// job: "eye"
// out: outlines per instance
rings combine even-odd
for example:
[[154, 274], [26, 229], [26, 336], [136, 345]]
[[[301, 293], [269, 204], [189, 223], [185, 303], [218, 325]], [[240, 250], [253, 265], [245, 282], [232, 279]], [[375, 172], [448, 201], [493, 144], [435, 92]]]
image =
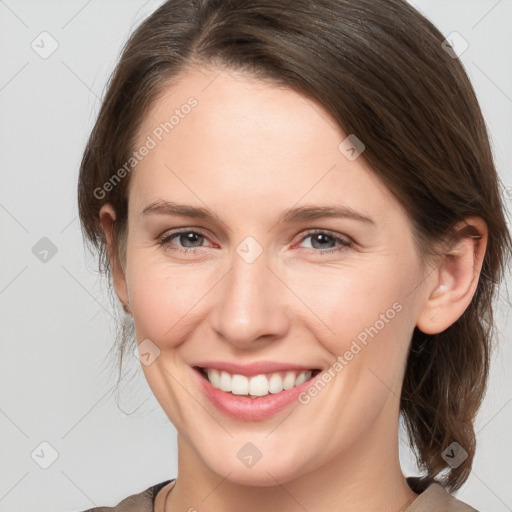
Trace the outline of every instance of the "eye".
[[[201, 241], [206, 239], [206, 237], [200, 233], [190, 230], [182, 230], [180, 231], [174, 231], [166, 234], [159, 238], [159, 244], [171, 250], [174, 250], [186, 253], [193, 252], [197, 252], [196, 249], [202, 246], [200, 245], [194, 245]], [[183, 248], [175, 247], [171, 242], [172, 239], [177, 239]]]
[[[199, 252], [196, 250], [203, 246], [202, 242], [206, 241], [206, 236], [198, 232], [188, 229], [189, 230], [173, 231], [169, 232], [160, 237], [158, 244], [168, 249], [186, 253]], [[306, 233], [300, 240], [301, 243], [310, 238], [311, 240], [311, 251], [322, 254], [336, 252], [340, 252], [353, 245], [350, 239], [334, 235], [327, 231], [323, 230], [314, 230]], [[181, 248], [171, 241], [176, 238]]]
[[[307, 233], [300, 239], [303, 243], [306, 239], [311, 238], [311, 246], [314, 252], [327, 253], [343, 251], [352, 246], [352, 242], [349, 239], [334, 235], [327, 231], [319, 230], [314, 230]], [[333, 246], [333, 243], [338, 245]]]

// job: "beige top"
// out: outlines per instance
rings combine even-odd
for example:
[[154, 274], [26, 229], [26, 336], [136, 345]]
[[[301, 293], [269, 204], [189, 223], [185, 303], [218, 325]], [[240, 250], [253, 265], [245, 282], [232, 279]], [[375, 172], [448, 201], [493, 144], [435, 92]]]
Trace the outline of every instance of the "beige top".
[[[413, 491], [420, 494], [408, 507], [404, 512], [479, 512], [465, 503], [456, 499], [453, 495], [449, 494], [441, 484], [435, 481], [431, 483], [423, 490], [419, 485], [419, 479], [416, 477], [407, 477], [407, 482]], [[157, 494], [164, 487], [176, 479], [168, 480], [152, 486], [140, 493], [131, 495], [121, 501], [117, 506], [111, 507], [100, 507], [89, 509], [83, 512], [154, 512], [154, 502]], [[167, 492], [171, 492], [172, 486], [171, 486]]]

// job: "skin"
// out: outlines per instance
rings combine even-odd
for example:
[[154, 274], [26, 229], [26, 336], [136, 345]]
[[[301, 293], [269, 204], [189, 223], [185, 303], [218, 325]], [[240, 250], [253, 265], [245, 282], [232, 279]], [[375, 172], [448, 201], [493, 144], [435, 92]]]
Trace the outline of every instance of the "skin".
[[[464, 312], [475, 290], [487, 239], [486, 225], [479, 219], [466, 219], [482, 233], [480, 241], [464, 236], [451, 248], [452, 255], [428, 264], [421, 259], [407, 214], [364, 160], [364, 155], [351, 162], [337, 148], [346, 136], [321, 105], [296, 92], [229, 70], [199, 68], [186, 71], [179, 84], [166, 89], [157, 99], [140, 126], [138, 142], [141, 146], [153, 129], [193, 95], [199, 103], [136, 167], [130, 175], [127, 245], [124, 269], [114, 257], [111, 231], [116, 212], [106, 203], [99, 216], [110, 248], [114, 285], [119, 298], [133, 315], [138, 343], [148, 338], [161, 352], [151, 365], [141, 365], [151, 389], [178, 432], [178, 476], [165, 510], [236, 511], [242, 502], [247, 512], [266, 510], [296, 511], [397, 512], [418, 496], [408, 487], [399, 464], [398, 445], [399, 398], [411, 336], [416, 326], [428, 333], [442, 332]], [[327, 370], [352, 341], [398, 301], [403, 308], [306, 406], [298, 403], [265, 420], [249, 422], [222, 415], [201, 392], [191, 366], [201, 360], [290, 362]], [[277, 224], [282, 211], [297, 206], [343, 205], [371, 218], [373, 223], [347, 218], [329, 218]], [[218, 215], [223, 222], [158, 214], [140, 215], [145, 206], [160, 199], [206, 208]], [[248, 264], [235, 250], [248, 235], [264, 248], [262, 255]], [[250, 469], [240, 462], [236, 453], [249, 441], [263, 453], [261, 459]], [[203, 235], [191, 242], [175, 236], [166, 246], [159, 245], [159, 236], [182, 227]], [[328, 234], [353, 241], [351, 247], [341, 246], [332, 238], [306, 237], [310, 229], [328, 230]], [[166, 487], [158, 493], [155, 511], [163, 512]]]

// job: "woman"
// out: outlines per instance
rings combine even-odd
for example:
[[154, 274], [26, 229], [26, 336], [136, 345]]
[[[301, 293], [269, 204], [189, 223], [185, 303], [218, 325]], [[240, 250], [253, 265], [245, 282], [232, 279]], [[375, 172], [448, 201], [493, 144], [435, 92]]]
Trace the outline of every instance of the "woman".
[[[78, 188], [80, 217], [85, 237], [99, 252], [100, 262], [129, 318], [120, 335], [120, 357], [135, 343], [150, 388], [178, 432], [178, 476], [124, 499], [114, 510], [169, 511], [267, 510], [378, 511], [475, 510], [450, 495], [468, 479], [475, 451], [474, 418], [485, 393], [493, 328], [492, 301], [511, 247], [487, 133], [475, 94], [459, 60], [443, 46], [444, 36], [403, 0], [296, 0], [167, 1], [133, 33], [117, 66], [83, 157]], [[398, 459], [398, 424], [402, 415], [424, 477], [404, 477]]]

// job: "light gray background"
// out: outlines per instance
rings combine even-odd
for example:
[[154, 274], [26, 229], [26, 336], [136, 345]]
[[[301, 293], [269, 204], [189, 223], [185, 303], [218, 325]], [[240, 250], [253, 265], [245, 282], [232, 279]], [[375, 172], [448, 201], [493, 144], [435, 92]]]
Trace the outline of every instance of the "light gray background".
[[[71, 512], [101, 505], [114, 505], [124, 497], [176, 475], [176, 433], [148, 387], [134, 357], [127, 369], [134, 378], [114, 393], [114, 372], [106, 357], [113, 340], [115, 325], [105, 287], [94, 272], [97, 263], [83, 250], [77, 215], [76, 192], [77, 175], [82, 150], [98, 109], [105, 82], [130, 31], [161, 2], [80, 0], [56, 1], [0, 0], [0, 177], [0, 333], [0, 511], [36, 511]], [[496, 160], [506, 193], [508, 209], [512, 206], [512, 64], [512, 0], [478, 0], [413, 1], [446, 35], [456, 30], [470, 45], [461, 57], [477, 91], [491, 134]], [[456, 496], [485, 512], [512, 511], [511, 463], [512, 388], [509, 310], [503, 302], [499, 308], [500, 346], [494, 359], [489, 391], [477, 421], [478, 447], [473, 474]], [[44, 60], [30, 46], [46, 30], [60, 45], [53, 54]], [[48, 237], [58, 250], [45, 264], [31, 250], [42, 237]], [[412, 456], [404, 446], [401, 454], [405, 475], [416, 473]], [[46, 470], [39, 466], [50, 463], [53, 449], [58, 457]], [[46, 38], [45, 49], [49, 50], [51, 41]]]

